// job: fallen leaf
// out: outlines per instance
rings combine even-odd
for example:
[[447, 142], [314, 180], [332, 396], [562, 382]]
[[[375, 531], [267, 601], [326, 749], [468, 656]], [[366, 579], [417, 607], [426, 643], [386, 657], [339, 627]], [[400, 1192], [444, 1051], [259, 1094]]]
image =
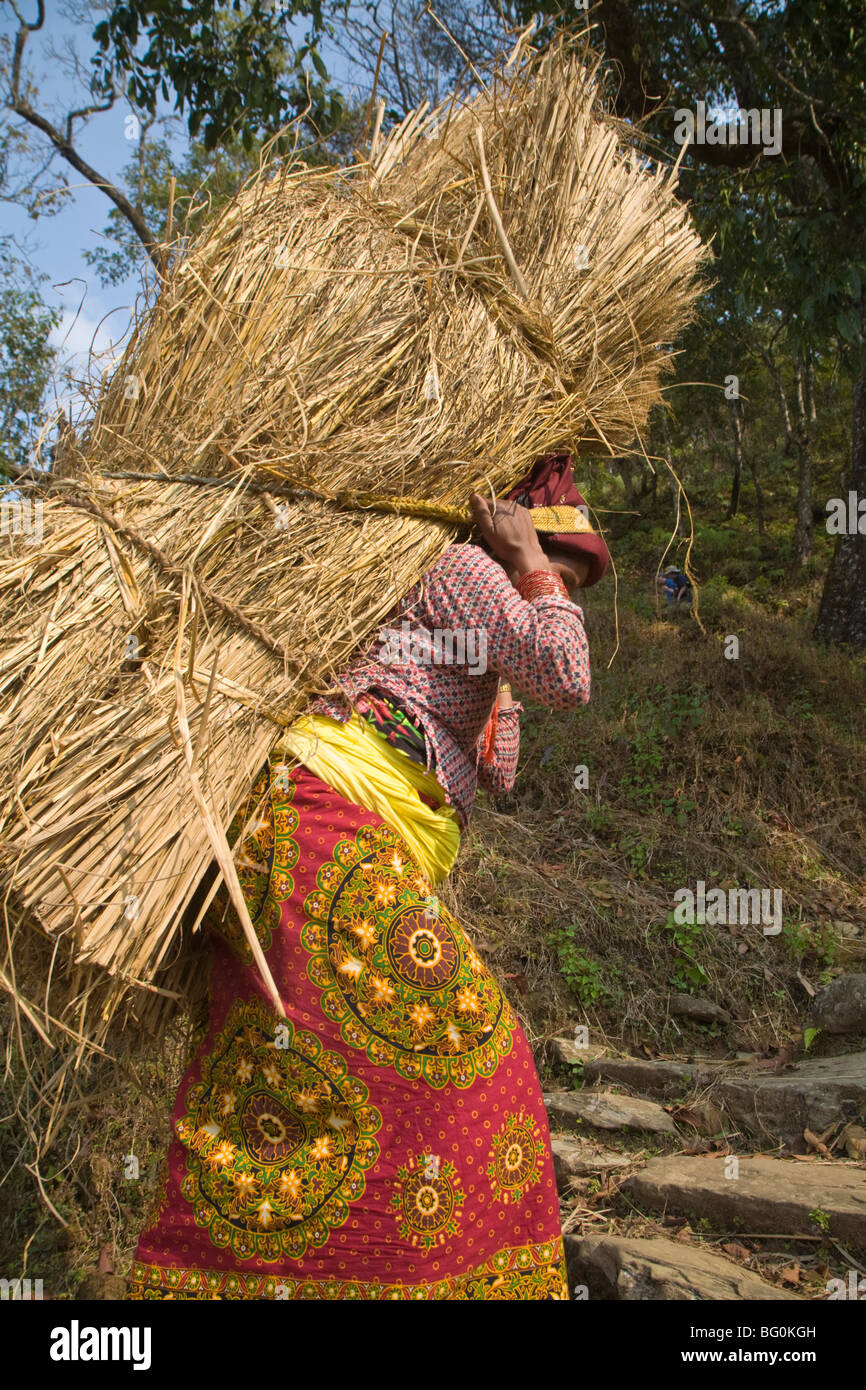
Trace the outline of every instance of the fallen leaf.
[[782, 1283], [796, 1285], [800, 1283], [800, 1270], [799, 1266], [795, 1264], [780, 1272], [780, 1279]]
[[701, 1118], [696, 1111], [685, 1106], [663, 1106], [676, 1122], [689, 1124], [696, 1128], [700, 1127]]
[[513, 980], [519, 992], [526, 993], [529, 987], [525, 974], [521, 972], [515, 973], [507, 973], [502, 977], [507, 980]]
[[808, 1147], [826, 1158], [832, 1157], [829, 1150], [824, 1142], [807, 1127], [803, 1132], [805, 1141]]
[[594, 896], [605, 902], [613, 902], [615, 897], [615, 892], [611, 884], [605, 880], [585, 880], [584, 885], [589, 892]]
[[713, 1151], [713, 1145], [698, 1137], [685, 1141], [680, 1151], [687, 1156], [696, 1156], [706, 1154]]
[[742, 1259], [747, 1261], [751, 1259], [751, 1252], [743, 1246], [734, 1242], [723, 1244], [722, 1249], [731, 1256], [738, 1259]]
[[99, 1256], [98, 1265], [98, 1269], [101, 1274], [115, 1274], [112, 1243], [109, 1242], [103, 1246]]

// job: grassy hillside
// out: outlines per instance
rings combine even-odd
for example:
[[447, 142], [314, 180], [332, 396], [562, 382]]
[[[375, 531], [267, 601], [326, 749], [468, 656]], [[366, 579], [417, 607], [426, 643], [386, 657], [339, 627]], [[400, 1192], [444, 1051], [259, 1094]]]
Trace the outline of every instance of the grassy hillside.
[[[618, 1043], [668, 1052], [776, 1047], [801, 1035], [809, 998], [800, 976], [817, 988], [836, 970], [866, 957], [866, 662], [815, 646], [809, 637], [820, 586], [814, 576], [787, 587], [770, 535], [760, 539], [742, 519], [698, 533], [701, 630], [690, 613], [654, 601], [653, 574], [668, 533], [646, 522], [618, 546], [618, 621], [604, 587], [587, 595], [586, 611], [593, 664], [592, 702], [582, 711], [557, 713], [526, 706], [520, 765], [513, 795], [494, 802], [482, 795], [454, 884], [455, 905], [472, 927], [538, 1041], [579, 1020]], [[673, 893], [701, 879], [709, 886], [782, 890], [783, 931], [766, 937], [759, 928], [676, 924]], [[666, 998], [671, 989], [702, 994], [728, 1009], [734, 1027], [687, 1027], [667, 1015]], [[574, 769], [583, 763], [588, 771], [588, 789], [575, 790]], [[725, 658], [729, 635], [739, 638], [738, 659]], [[824, 566], [820, 537], [815, 572]]]

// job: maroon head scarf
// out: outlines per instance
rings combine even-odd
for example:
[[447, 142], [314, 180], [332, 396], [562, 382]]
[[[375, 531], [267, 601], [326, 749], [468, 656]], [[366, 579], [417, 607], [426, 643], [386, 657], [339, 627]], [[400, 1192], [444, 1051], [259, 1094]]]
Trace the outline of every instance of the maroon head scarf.
[[[528, 474], [507, 494], [507, 498], [530, 508], [564, 505], [585, 507], [585, 500], [576, 487], [572, 470], [572, 456], [567, 453], [550, 453], [537, 459]], [[574, 534], [558, 533], [547, 536], [551, 543], [563, 551], [570, 552], [589, 561], [589, 571], [583, 587], [588, 587], [596, 583], [605, 575], [611, 556], [602, 537], [592, 531]]]

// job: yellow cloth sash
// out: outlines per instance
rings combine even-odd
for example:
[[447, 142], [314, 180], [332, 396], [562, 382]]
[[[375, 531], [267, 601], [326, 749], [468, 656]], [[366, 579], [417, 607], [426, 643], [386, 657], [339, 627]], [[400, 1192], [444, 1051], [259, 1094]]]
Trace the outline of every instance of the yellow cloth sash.
[[[289, 753], [341, 796], [379, 815], [384, 822], [403, 837], [418, 865], [432, 884], [445, 880], [459, 852], [460, 832], [456, 810], [444, 802], [444, 792], [435, 777], [400, 751], [392, 747], [354, 712], [345, 724], [319, 714], [301, 716], [276, 746], [275, 753]], [[420, 800], [418, 790], [440, 803], [436, 811]]]

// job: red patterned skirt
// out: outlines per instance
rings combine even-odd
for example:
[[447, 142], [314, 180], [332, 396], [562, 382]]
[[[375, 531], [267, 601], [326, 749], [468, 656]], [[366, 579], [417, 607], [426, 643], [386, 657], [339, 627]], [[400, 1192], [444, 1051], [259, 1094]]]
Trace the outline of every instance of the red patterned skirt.
[[458, 923], [435, 898], [400, 837], [373, 813], [343, 799], [303, 767], [280, 779], [266, 766], [228, 836], [233, 844], [255, 805], [259, 816], [238, 857], [238, 873], [256, 930], [289, 1017], [276, 1016], [233, 911], [227, 911], [213, 940], [209, 1028], [179, 1088], [173, 1112], [173, 1135], [147, 1229], [140, 1236], [131, 1276], [133, 1299], [437, 1299], [542, 1300], [567, 1298], [559, 1211], [547, 1120], [533, 1058], [516, 1016]]

